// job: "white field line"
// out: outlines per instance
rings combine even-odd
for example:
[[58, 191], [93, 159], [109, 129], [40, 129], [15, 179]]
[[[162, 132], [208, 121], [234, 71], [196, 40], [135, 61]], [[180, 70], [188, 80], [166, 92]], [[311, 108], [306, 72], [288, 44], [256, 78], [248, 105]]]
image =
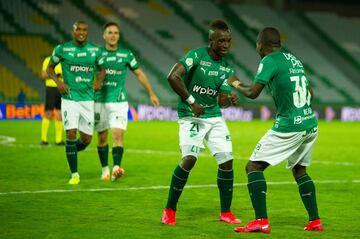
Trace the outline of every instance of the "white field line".
[[[4, 192], [0, 192], [0, 196], [12, 195], [35, 194], [58, 193], [62, 193], [85, 192], [92, 192], [115, 191], [135, 191], [154, 190], [158, 190], [169, 189], [169, 186], [161, 185], [154, 186], [140, 187], [116, 188], [104, 188], [82, 189], [68, 189], [46, 190], [22, 191]], [[315, 180], [314, 183], [319, 184], [337, 184], [352, 183], [356, 184], [360, 183], [360, 180], [354, 180]], [[212, 188], [216, 188], [218, 184], [207, 184], [205, 185], [185, 185], [186, 189], [194, 189], [201, 188], [199, 189]], [[276, 182], [267, 182], [268, 185], [284, 185], [297, 184], [293, 181], [280, 181]], [[242, 187], [247, 185], [247, 183], [234, 183], [234, 187]]]
[[[140, 149], [136, 149], [126, 148], [126, 152], [129, 153], [139, 154], [162, 155], [175, 155], [173, 156], [181, 157], [180, 151], [170, 151], [162, 150]], [[47, 147], [51, 147], [51, 145], [47, 146], [41, 146], [37, 144], [30, 144], [26, 145], [22, 144], [14, 144], [13, 141], [9, 141], [6, 143], [1, 143], [4, 141], [0, 141], [0, 144], [6, 144], [7, 147], [24, 148], [38, 148], [38, 149]], [[352, 162], [336, 162], [320, 160], [312, 160], [311, 163], [315, 164], [332, 165], [348, 166], [352, 166], [355, 164]], [[233, 154], [235, 160], [247, 160], [250, 158], [248, 157], [242, 156], [238, 154]], [[201, 152], [200, 157], [207, 157], [211, 158], [212, 156], [208, 153], [202, 153]], [[98, 150], [94, 147], [89, 147], [85, 150], [90, 150], [94, 151]], [[2, 139], [0, 135], [0, 140]]]

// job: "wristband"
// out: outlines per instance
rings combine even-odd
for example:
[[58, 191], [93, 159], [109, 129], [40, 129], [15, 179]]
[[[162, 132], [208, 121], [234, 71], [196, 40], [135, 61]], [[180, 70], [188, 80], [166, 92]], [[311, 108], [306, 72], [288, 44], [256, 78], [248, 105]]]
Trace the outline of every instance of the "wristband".
[[191, 94], [185, 101], [190, 105], [191, 105], [195, 103], [195, 99]]
[[234, 88], [238, 88], [240, 86], [241, 82], [237, 80], [235, 81], [231, 83], [233, 84], [231, 84]]

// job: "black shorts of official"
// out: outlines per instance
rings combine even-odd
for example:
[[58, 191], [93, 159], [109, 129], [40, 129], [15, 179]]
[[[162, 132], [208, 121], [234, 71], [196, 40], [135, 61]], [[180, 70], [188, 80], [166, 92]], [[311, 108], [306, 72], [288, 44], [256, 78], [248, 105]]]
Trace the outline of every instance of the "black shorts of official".
[[45, 106], [45, 111], [56, 109], [59, 110], [61, 109], [61, 95], [57, 87], [46, 87], [46, 91]]

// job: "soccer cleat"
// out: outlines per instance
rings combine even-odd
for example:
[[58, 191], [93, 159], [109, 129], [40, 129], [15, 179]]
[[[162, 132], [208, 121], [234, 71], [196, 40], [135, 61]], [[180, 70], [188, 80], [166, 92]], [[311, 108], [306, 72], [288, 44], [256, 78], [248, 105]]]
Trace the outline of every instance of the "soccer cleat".
[[162, 224], [173, 225], [177, 224], [176, 223], [176, 219], [175, 217], [176, 211], [170, 208], [165, 208], [162, 216], [162, 221], [161, 219]]
[[255, 232], [261, 232], [267, 234], [271, 233], [270, 232], [270, 227], [269, 222], [267, 218], [263, 218], [265, 219], [256, 219], [248, 223], [245, 227], [242, 227], [234, 228], [235, 233], [236, 232], [242, 233]]
[[235, 215], [231, 212], [221, 212], [220, 215], [219, 220], [230, 224], [240, 224], [241, 222], [241, 220], [235, 217]]
[[75, 175], [73, 176], [72, 176], [68, 183], [68, 184], [75, 185], [79, 184], [80, 180], [80, 176], [79, 175]]
[[49, 144], [49, 143], [45, 141], [41, 141], [40, 144], [42, 146], [48, 146]]
[[57, 145], [55, 146], [64, 146], [66, 144], [62, 141], [54, 143]]
[[115, 181], [124, 175], [125, 171], [123, 168], [120, 167], [118, 168], [114, 170], [113, 170], [111, 178], [112, 181]]
[[104, 181], [106, 181], [110, 180], [110, 174], [109, 173], [106, 173], [102, 174], [102, 175], [100, 179]]
[[323, 225], [321, 223], [320, 219], [316, 219], [316, 220], [309, 221], [304, 229], [306, 231], [323, 231], [324, 229]]

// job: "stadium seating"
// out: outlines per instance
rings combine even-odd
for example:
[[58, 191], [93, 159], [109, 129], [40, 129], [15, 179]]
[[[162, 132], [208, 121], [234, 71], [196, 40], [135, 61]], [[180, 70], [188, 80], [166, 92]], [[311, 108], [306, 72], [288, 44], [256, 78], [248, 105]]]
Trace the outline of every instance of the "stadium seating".
[[[99, 45], [103, 45], [102, 32], [102, 25], [107, 21], [121, 22], [121, 44], [134, 52], [163, 104], [170, 105], [175, 105], [177, 97], [169, 88], [166, 77], [173, 64], [191, 48], [207, 45], [207, 31], [209, 22], [216, 18], [221, 18], [226, 20], [232, 31], [233, 43], [229, 60], [235, 68], [237, 74], [241, 80], [248, 83], [252, 81], [260, 59], [255, 51], [255, 43], [257, 32], [263, 27], [269, 25], [277, 27], [281, 30], [283, 41], [285, 48], [299, 56], [305, 64], [308, 74], [317, 93], [317, 102], [323, 104], [360, 104], [360, 85], [347, 74], [334, 60], [327, 57], [295, 27], [289, 22], [288, 14], [295, 19], [299, 16], [291, 13], [283, 14], [265, 5], [229, 4], [220, 4], [216, 1], [206, 0], [198, 1], [184, 0], [180, 1], [160, 0], [144, 0], [140, 1], [128, 0], [79, 0], [75, 1], [67, 0], [49, 1], [19, 0], [17, 1], [0, 1], [0, 43], [6, 47], [6, 57], [20, 59], [10, 61], [22, 64], [32, 71], [31, 75], [24, 82], [37, 91], [38, 95], [42, 96], [39, 80], [34, 76], [39, 74], [43, 57], [50, 53], [54, 45], [65, 41], [71, 38], [70, 32], [72, 24], [77, 20], [85, 20], [89, 26], [89, 40]], [[353, 19], [345, 19], [329, 13], [321, 13], [308, 12], [306, 16], [352, 57], [355, 62], [359, 63], [360, 39], [354, 33], [360, 24]], [[128, 74], [126, 85], [131, 103], [149, 103], [148, 96], [132, 74]], [[11, 65], [0, 62], [11, 73], [16, 77], [22, 79], [24, 74], [17, 71]], [[260, 98], [258, 102], [271, 104], [272, 99], [266, 91]], [[319, 44], [328, 44], [326, 38]], [[304, 29], [312, 26], [304, 24]], [[347, 34], [339, 34], [339, 29]], [[245, 103], [250, 101], [240, 99]]]
[[37, 92], [31, 88], [20, 79], [18, 78], [10, 72], [7, 68], [0, 64], [0, 78], [3, 80], [0, 80], [0, 98], [2, 97], [5, 103], [6, 102], [15, 102], [21, 88], [23, 90], [27, 97], [28, 102], [30, 102], [34, 99], [37, 99], [39, 96]]
[[23, 60], [28, 68], [35, 74], [39, 76], [41, 71], [43, 59], [47, 56], [52, 52], [53, 47], [40, 36], [32, 36], [10, 35], [1, 35], [1, 40], [5, 42], [8, 48], [9, 49]]
[[325, 32], [327, 36], [333, 38], [339, 46], [352, 56], [357, 63], [360, 68], [360, 34], [353, 34], [354, 29], [360, 29], [360, 20], [355, 18], [347, 18], [341, 17], [335, 14], [329, 13], [309, 12], [305, 14], [319, 27]]

